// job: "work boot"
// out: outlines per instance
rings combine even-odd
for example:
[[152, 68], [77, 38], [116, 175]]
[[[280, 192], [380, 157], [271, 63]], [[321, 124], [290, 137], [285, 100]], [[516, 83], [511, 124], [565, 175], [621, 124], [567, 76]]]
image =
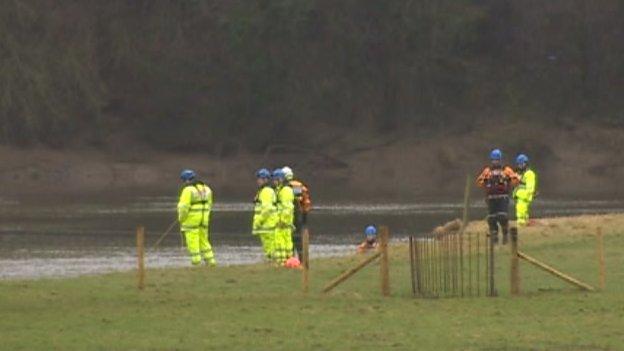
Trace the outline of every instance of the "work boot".
[[508, 232], [503, 232], [502, 237], [502, 244], [505, 245], [507, 244], [509, 239], [509, 235]]
[[210, 267], [216, 267], [217, 264], [215, 258], [208, 258], [210, 259], [206, 259], [206, 265]]

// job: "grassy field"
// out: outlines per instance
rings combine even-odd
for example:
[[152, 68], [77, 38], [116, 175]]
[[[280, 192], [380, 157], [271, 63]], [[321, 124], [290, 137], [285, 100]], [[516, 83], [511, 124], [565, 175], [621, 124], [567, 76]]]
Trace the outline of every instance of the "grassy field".
[[[598, 285], [595, 231], [596, 225], [601, 225], [605, 234], [607, 270], [607, 287], [605, 291], [590, 293], [580, 291], [522, 262], [523, 297], [509, 297], [508, 270], [509, 255], [507, 247], [499, 249], [497, 278], [500, 296], [496, 298], [434, 299], [412, 299], [406, 246], [399, 244], [391, 248], [391, 274], [392, 296], [386, 299], [379, 295], [378, 265], [369, 266], [328, 295], [318, 293], [325, 283], [362, 258], [352, 257], [311, 261], [311, 291], [306, 297], [300, 292], [301, 272], [260, 265], [193, 269], [148, 270], [146, 290], [140, 292], [135, 289], [135, 272], [65, 279], [0, 282], [0, 350], [385, 350], [624, 350], [624, 254], [624, 214], [563, 219], [547, 219], [521, 233], [520, 249], [592, 285]], [[480, 223], [471, 225], [470, 231], [482, 232], [485, 226]]]

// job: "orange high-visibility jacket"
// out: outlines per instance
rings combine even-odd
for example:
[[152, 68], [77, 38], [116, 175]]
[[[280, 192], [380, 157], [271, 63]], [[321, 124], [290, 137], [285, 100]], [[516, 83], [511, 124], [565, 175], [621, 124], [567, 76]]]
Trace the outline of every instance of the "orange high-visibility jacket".
[[295, 201], [298, 207], [302, 213], [309, 213], [312, 208], [312, 203], [310, 194], [308, 186], [302, 182], [298, 180], [292, 180], [288, 183], [293, 189], [295, 197]]
[[512, 188], [518, 185], [520, 181], [520, 177], [518, 175], [511, 167], [507, 166], [496, 167], [486, 166], [477, 179], [477, 184], [481, 187], [485, 189], [488, 195], [507, 195], [511, 192]]

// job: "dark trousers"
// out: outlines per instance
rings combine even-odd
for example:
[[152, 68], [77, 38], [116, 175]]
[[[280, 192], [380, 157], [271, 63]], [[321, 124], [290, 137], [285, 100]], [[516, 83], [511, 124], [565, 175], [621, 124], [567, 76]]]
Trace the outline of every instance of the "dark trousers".
[[293, 235], [293, 241], [295, 253], [300, 260], [303, 258], [302, 236], [303, 230], [307, 222], [307, 214], [302, 213], [298, 211], [295, 211], [295, 216], [294, 223], [295, 229]]
[[509, 196], [504, 197], [490, 198], [487, 199], [488, 213], [487, 219], [489, 228], [490, 235], [492, 236], [492, 240], [497, 241], [498, 237], [498, 226], [500, 225], [504, 239], [508, 234], [508, 222], [509, 200]]

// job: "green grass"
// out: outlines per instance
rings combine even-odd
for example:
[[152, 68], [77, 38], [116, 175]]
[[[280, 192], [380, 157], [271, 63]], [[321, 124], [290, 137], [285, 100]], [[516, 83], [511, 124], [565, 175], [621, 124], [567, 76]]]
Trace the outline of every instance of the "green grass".
[[311, 292], [307, 297], [300, 293], [301, 273], [262, 265], [197, 269], [148, 270], [146, 290], [137, 292], [134, 272], [75, 278], [0, 282], [0, 350], [379, 350], [477, 350], [486, 349], [533, 350], [624, 350], [624, 277], [621, 269], [624, 265], [624, 225], [624, 215], [544, 221], [541, 226], [522, 232], [521, 249], [592, 285], [597, 285], [597, 268], [593, 228], [599, 220], [605, 229], [607, 268], [607, 290], [594, 293], [583, 292], [521, 262], [523, 297], [508, 296], [508, 248], [499, 249], [497, 278], [500, 296], [496, 298], [434, 299], [412, 299], [406, 246], [398, 245], [392, 248], [391, 273], [392, 297], [381, 298], [377, 264], [368, 267], [328, 295], [318, 293], [325, 283], [362, 258], [353, 257], [312, 261]]

